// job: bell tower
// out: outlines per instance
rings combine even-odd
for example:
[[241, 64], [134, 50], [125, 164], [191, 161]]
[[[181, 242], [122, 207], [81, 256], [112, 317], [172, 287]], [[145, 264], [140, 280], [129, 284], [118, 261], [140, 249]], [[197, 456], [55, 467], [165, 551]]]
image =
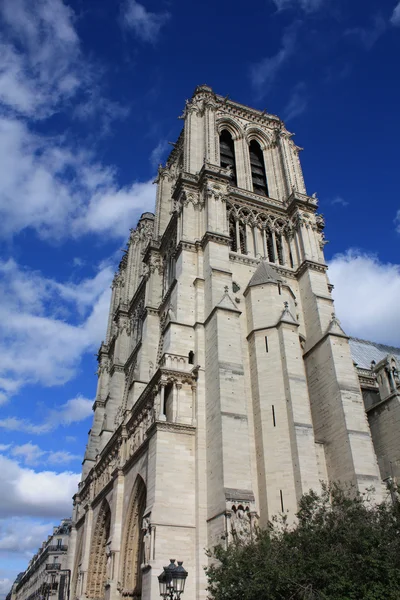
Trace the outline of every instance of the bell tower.
[[357, 375], [352, 360], [347, 337], [335, 315], [324, 255], [324, 218], [317, 213], [317, 198], [307, 195], [299, 159], [300, 150], [280, 118], [216, 95], [208, 85], [197, 87], [182, 113], [183, 129], [167, 161], [158, 171], [155, 215], [144, 213], [130, 234], [127, 249], [115, 278], [106, 338], [99, 351], [99, 376], [94, 418], [75, 506], [71, 566], [74, 598], [92, 597], [116, 600], [124, 596], [155, 600], [159, 597], [157, 577], [170, 555], [182, 558], [189, 573], [185, 594], [198, 600], [207, 599], [204, 566], [207, 560], [204, 550], [232, 536], [250, 536], [257, 521], [264, 527], [272, 516], [283, 511], [294, 517], [302, 493], [318, 489], [322, 480], [353, 484], [360, 490], [374, 486], [380, 496], [380, 478]]

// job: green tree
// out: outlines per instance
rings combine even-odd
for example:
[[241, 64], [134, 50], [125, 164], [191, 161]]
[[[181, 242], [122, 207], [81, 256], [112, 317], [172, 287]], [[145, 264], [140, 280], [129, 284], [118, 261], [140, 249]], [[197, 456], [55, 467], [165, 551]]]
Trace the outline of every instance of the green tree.
[[301, 499], [296, 525], [289, 526], [286, 515], [276, 518], [265, 530], [258, 531], [255, 539], [246, 543], [237, 539], [226, 547], [218, 546], [209, 554], [215, 559], [207, 569], [209, 598], [218, 600], [400, 600], [400, 507], [398, 502], [391, 499], [378, 505], [374, 504], [368, 494], [362, 494], [353, 490], [343, 490], [337, 485], [323, 486], [321, 496], [311, 491]]

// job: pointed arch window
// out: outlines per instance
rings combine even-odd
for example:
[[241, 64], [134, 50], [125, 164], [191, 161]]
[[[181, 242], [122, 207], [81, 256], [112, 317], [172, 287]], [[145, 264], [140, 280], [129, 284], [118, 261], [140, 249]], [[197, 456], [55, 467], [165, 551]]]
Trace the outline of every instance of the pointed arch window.
[[261, 148], [259, 144], [256, 140], [252, 140], [249, 147], [250, 159], [251, 173], [254, 193], [265, 196], [269, 196], [263, 153]]
[[226, 168], [230, 167], [232, 174], [232, 179], [235, 186], [237, 185], [236, 168], [234, 142], [231, 135], [228, 130], [223, 130], [220, 135], [220, 163], [221, 167]]

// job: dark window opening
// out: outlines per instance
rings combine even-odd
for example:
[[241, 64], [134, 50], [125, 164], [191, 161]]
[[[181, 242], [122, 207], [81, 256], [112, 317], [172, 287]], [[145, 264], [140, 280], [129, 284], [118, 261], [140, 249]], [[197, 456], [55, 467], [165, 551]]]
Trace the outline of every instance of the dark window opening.
[[237, 245], [236, 234], [236, 222], [233, 216], [231, 215], [229, 219], [229, 229], [230, 243], [230, 247], [231, 251], [236, 252], [238, 251]]
[[260, 146], [256, 140], [252, 140], [249, 147], [250, 159], [251, 172], [253, 185], [253, 191], [257, 194], [268, 196], [268, 190], [266, 173], [265, 169], [263, 153]]
[[164, 400], [163, 413], [165, 416], [167, 421], [172, 421], [173, 399], [173, 385], [174, 384], [170, 383], [169, 384], [165, 386], [164, 396]]
[[289, 256], [290, 264], [291, 268], [294, 268], [294, 263], [291, 249], [289, 249]]
[[278, 260], [279, 264], [282, 265], [284, 264], [283, 255], [283, 243], [282, 238], [280, 235], [276, 235], [276, 244], [277, 248]]
[[266, 352], [270, 351], [269, 350], [268, 345], [268, 339], [266, 335], [265, 337], [265, 342]]
[[188, 360], [189, 364], [194, 364], [194, 352], [192, 351], [190, 351], [188, 356]]
[[246, 228], [245, 224], [241, 222], [239, 222], [239, 234], [240, 248], [240, 252], [243, 254], [247, 254], [247, 249]]
[[273, 422], [273, 426], [276, 427], [276, 423], [275, 412], [274, 405], [272, 405], [272, 414]]
[[275, 262], [275, 255], [274, 251], [272, 235], [270, 231], [268, 229], [266, 232], [266, 238], [267, 250], [268, 258], [270, 262]]
[[221, 167], [226, 168], [230, 168], [232, 175], [232, 179], [235, 186], [237, 185], [236, 168], [234, 142], [231, 135], [228, 130], [223, 130], [220, 135], [220, 161]]
[[280, 490], [280, 495], [281, 505], [281, 509], [283, 513], [284, 511], [283, 495], [282, 490]]

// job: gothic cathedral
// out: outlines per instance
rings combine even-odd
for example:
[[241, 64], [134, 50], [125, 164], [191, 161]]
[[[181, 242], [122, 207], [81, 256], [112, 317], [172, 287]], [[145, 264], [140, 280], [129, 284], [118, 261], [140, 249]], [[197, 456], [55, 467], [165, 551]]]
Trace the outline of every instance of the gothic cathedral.
[[294, 516], [299, 498], [311, 488], [318, 491], [322, 480], [355, 484], [361, 491], [374, 485], [378, 498], [383, 490], [358, 374], [351, 355], [349, 340], [335, 315], [324, 255], [324, 220], [317, 212], [317, 199], [306, 192], [296, 144], [279, 118], [216, 95], [209, 86], [198, 86], [183, 112], [183, 129], [164, 167], [158, 168], [156, 214], [144, 213], [129, 238], [127, 248], [114, 279], [106, 339], [99, 349], [98, 383], [93, 420], [83, 464], [82, 480], [75, 498], [69, 559], [72, 572], [71, 599], [116, 600], [125, 597], [144, 600], [159, 599], [158, 576], [171, 556], [183, 561], [189, 573], [184, 598], [206, 600], [205, 550], [233, 535], [249, 535], [256, 523], [263, 527], [274, 514], [284, 511]]

